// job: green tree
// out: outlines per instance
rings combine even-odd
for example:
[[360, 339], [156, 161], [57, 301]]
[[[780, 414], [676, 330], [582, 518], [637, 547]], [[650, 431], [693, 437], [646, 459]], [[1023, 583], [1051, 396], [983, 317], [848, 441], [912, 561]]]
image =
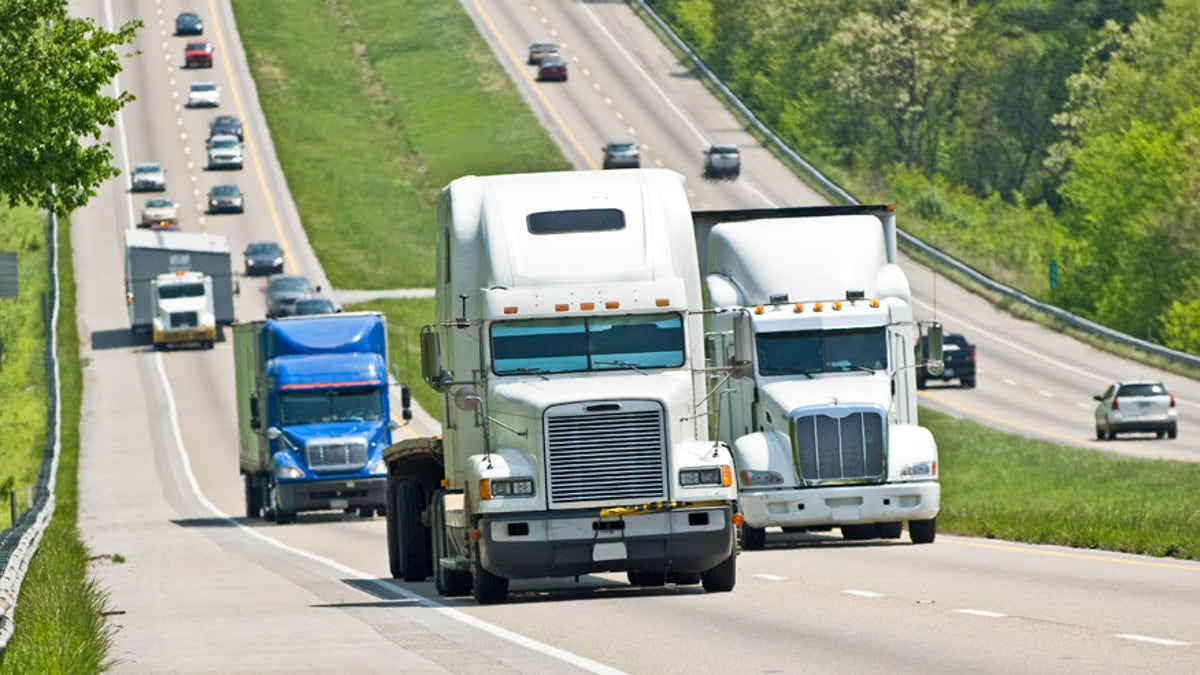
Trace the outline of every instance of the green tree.
[[109, 143], [100, 141], [102, 127], [113, 125], [116, 112], [134, 97], [125, 91], [111, 97], [100, 92], [121, 69], [116, 47], [131, 44], [140, 20], [127, 23], [114, 33], [95, 26], [92, 20], [67, 16], [65, 0], [3, 0], [0, 4], [0, 110], [0, 192], [12, 207], [21, 204], [45, 207], [53, 205], [61, 212], [70, 212], [87, 203], [101, 182], [116, 175]]

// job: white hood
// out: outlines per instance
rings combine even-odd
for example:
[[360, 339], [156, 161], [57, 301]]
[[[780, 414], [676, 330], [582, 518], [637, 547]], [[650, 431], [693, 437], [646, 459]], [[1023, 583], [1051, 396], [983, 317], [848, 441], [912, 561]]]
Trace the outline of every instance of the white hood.
[[765, 384], [761, 387], [762, 395], [786, 414], [799, 409], [823, 408], [845, 406], [872, 406], [888, 411], [891, 407], [891, 382], [886, 370], [874, 373], [860, 372], [815, 375], [810, 379], [794, 379], [790, 376]]

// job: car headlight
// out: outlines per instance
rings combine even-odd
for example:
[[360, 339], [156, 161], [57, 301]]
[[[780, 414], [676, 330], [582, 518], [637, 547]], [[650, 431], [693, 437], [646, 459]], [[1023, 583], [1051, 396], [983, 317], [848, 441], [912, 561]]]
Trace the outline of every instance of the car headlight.
[[932, 478], [937, 476], [937, 470], [936, 461], [929, 461], [917, 462], [906, 465], [901, 468], [900, 475], [907, 478]]
[[281, 465], [276, 468], [276, 478], [278, 479], [291, 480], [304, 478], [305, 474], [301, 469], [295, 466], [285, 465]]
[[783, 477], [779, 472], [772, 471], [741, 470], [739, 475], [742, 485], [749, 486], [778, 485], [783, 483]]
[[732, 469], [726, 465], [717, 467], [689, 468], [679, 470], [679, 482], [682, 487], [717, 486], [728, 487], [732, 485]]
[[521, 477], [517, 478], [497, 479], [479, 479], [479, 495], [481, 499], [487, 500], [499, 497], [534, 497], [534, 480], [530, 477]]

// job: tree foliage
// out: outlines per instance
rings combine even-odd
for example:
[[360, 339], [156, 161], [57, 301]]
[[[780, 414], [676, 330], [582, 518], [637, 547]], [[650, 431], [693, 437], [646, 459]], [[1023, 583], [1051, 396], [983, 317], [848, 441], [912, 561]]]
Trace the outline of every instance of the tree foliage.
[[96, 26], [92, 20], [67, 16], [65, 0], [5, 0], [0, 3], [0, 107], [0, 192], [11, 205], [53, 206], [66, 213], [86, 204], [101, 182], [116, 175], [109, 144], [100, 140], [102, 127], [113, 125], [116, 112], [134, 97], [125, 91], [111, 97], [101, 92], [121, 69], [116, 47], [131, 44], [140, 21], [129, 22], [113, 33]]

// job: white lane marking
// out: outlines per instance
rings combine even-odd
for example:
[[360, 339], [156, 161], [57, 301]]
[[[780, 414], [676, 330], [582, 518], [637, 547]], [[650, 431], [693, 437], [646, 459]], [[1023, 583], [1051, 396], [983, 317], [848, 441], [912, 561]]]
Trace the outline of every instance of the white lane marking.
[[1047, 391], [1043, 390], [1039, 390], [1038, 393], [1042, 396], [1046, 398], [1054, 398], [1053, 394]]
[[955, 612], [976, 616], [988, 618], [1000, 618], [1007, 617], [1007, 614], [984, 610], [972, 609], [967, 609], [954, 609]]
[[1165, 646], [1188, 646], [1192, 643], [1174, 640], [1131, 634], [1119, 634], [1115, 637]]
[[211, 514], [255, 539], [281, 550], [327, 566], [339, 574], [356, 578], [385, 592], [397, 594], [408, 600], [432, 609], [445, 616], [513, 643], [595, 673], [616, 674], [624, 672], [567, 651], [532, 639], [478, 619], [396, 585], [326, 557], [280, 542], [246, 526], [222, 511], [204, 495], [191, 468], [190, 457], [183, 440], [179, 425], [176, 404], [165, 370], [161, 353], [155, 352], [153, 355], [165, 396], [173, 437], [187, 482], [194, 496]]
[[845, 589], [841, 592], [848, 594], [868, 598], [877, 598], [884, 597], [884, 594], [863, 590]]
[[1012, 386], [1018, 386], [1018, 383], [1016, 381], [1009, 378], [1003, 378], [1002, 381], [1006, 384]]
[[1080, 408], [1084, 410], [1091, 410], [1096, 406], [1092, 403], [1078, 402], [1075, 404]]
[[752, 576], [766, 580], [773, 581], [783, 581], [788, 579], [785, 577], [769, 574], [755, 574]]

